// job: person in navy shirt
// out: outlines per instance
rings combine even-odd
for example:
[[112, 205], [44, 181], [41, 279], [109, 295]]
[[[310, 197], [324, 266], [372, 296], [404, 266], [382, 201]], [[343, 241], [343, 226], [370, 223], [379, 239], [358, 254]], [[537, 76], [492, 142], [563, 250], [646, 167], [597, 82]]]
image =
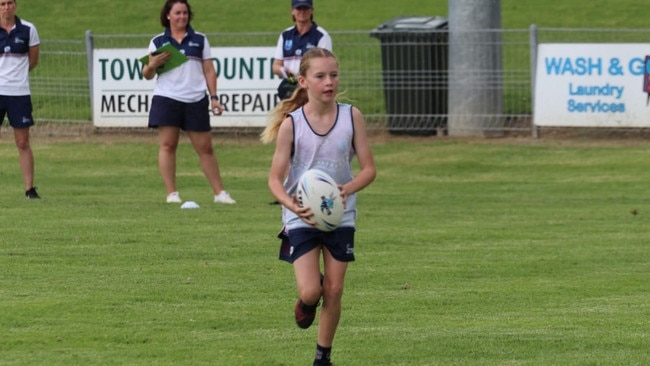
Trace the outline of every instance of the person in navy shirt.
[[32, 113], [33, 110], [29, 82], [29, 72], [37, 66], [40, 52], [40, 40], [35, 25], [16, 16], [16, 9], [17, 5], [15, 0], [0, 0], [0, 126], [6, 115], [14, 132], [15, 143], [19, 154], [19, 161], [25, 186], [25, 198], [30, 199], [36, 199], [40, 198], [34, 186], [34, 161], [33, 152], [30, 145], [30, 135], [29, 130], [34, 124]]
[[[176, 186], [176, 154], [181, 129], [186, 132], [199, 158], [200, 166], [214, 193], [214, 203], [232, 204], [236, 203], [224, 189], [218, 164], [212, 145], [210, 118], [209, 111], [216, 115], [222, 115], [224, 108], [217, 97], [217, 78], [209, 43], [205, 35], [194, 30], [190, 25], [193, 14], [188, 0], [167, 0], [160, 13], [160, 20], [165, 32], [153, 37], [149, 45], [149, 62], [142, 68], [143, 75], [148, 81], [157, 76], [149, 117], [149, 127], [158, 129], [160, 147], [158, 155], [159, 168], [167, 193], [166, 202], [181, 204], [182, 200]], [[181, 65], [163, 73], [158, 72], [159, 67], [166, 63], [172, 57], [169, 52], [156, 52], [157, 49], [169, 43], [189, 59]]]
[[277, 43], [273, 66], [273, 72], [282, 79], [278, 89], [278, 96], [282, 99], [289, 98], [297, 86], [296, 76], [298, 75], [299, 68], [302, 55], [312, 48], [317, 47], [323, 48], [332, 51], [332, 41], [330, 36], [326, 30], [316, 24], [313, 20], [313, 15], [314, 9], [312, 0], [292, 0], [292, 9], [291, 11], [294, 25], [284, 30], [280, 35]]

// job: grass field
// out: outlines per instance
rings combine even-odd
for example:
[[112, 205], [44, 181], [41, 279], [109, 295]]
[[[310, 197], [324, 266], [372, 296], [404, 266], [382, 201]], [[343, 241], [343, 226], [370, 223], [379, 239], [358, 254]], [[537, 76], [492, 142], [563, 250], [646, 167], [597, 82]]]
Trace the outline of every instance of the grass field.
[[[378, 180], [360, 194], [356, 261], [349, 268], [340, 327], [334, 345], [333, 362], [344, 365], [650, 365], [650, 283], [648, 167], [649, 145], [643, 139], [525, 139], [471, 140], [374, 137], [373, 147], [378, 167]], [[65, 138], [38, 133], [33, 140], [40, 201], [25, 201], [12, 133], [3, 128], [0, 147], [0, 365], [310, 365], [317, 329], [299, 330], [292, 321], [295, 290], [292, 267], [277, 260], [279, 208], [271, 205], [266, 181], [272, 148], [245, 136], [214, 135], [226, 187], [238, 202], [235, 206], [215, 205], [186, 138], [179, 149], [178, 184], [184, 199], [199, 202], [200, 210], [182, 210], [166, 203], [156, 164], [157, 145], [154, 134], [102, 134]], [[57, 2], [19, 0], [18, 15], [35, 23], [44, 39], [79, 39], [84, 32], [150, 34], [160, 31], [155, 17], [162, 3], [115, 0]], [[549, 27], [648, 27], [636, 0], [529, 1], [503, 0], [503, 27], [525, 28], [532, 23]], [[288, 0], [219, 2], [191, 1], [197, 13], [195, 27], [207, 32], [277, 31], [288, 25]], [[331, 30], [367, 30], [394, 16], [408, 14], [445, 15], [448, 1], [363, 2], [317, 1], [317, 20]]]
[[[333, 356], [336, 365], [641, 365], [649, 363], [650, 314], [648, 192], [650, 147], [642, 141], [535, 141], [510, 139], [486, 141], [404, 138], [373, 141], [379, 178], [361, 194], [356, 260], [348, 272], [344, 309]], [[186, 139], [179, 150], [179, 188], [184, 198], [198, 202], [203, 208], [183, 211], [176, 205], [164, 204], [164, 191], [155, 165], [157, 146], [153, 135], [127, 136], [94, 135], [87, 139], [34, 138], [38, 184], [43, 200], [25, 202], [11, 134], [0, 137], [0, 330], [0, 365], [308, 365], [312, 357], [317, 328], [299, 330], [293, 322], [294, 284], [291, 266], [277, 260], [279, 207], [269, 205], [266, 177], [272, 148], [243, 138], [216, 135], [215, 140], [226, 186], [238, 203], [235, 207], [210, 204], [210, 193]]]
[[[36, 24], [43, 39], [82, 39], [87, 29], [97, 34], [154, 34], [160, 31], [158, 15], [164, 1], [105, 0], [53, 2], [46, 0], [19, 0], [18, 14]], [[638, 11], [639, 2], [634, 0], [547, 0], [543, 1], [523, 0], [501, 0], [503, 28], [528, 28], [532, 23], [542, 27], [608, 28], [649, 28], [643, 12]], [[204, 32], [278, 32], [291, 24], [289, 0], [260, 1], [256, 0], [219, 1], [195, 0], [191, 2], [195, 14], [194, 26]], [[409, 0], [405, 1], [375, 0], [371, 4], [360, 1], [330, 0], [315, 0], [315, 20], [330, 31], [370, 30], [392, 17], [407, 15], [448, 16], [448, 0]]]

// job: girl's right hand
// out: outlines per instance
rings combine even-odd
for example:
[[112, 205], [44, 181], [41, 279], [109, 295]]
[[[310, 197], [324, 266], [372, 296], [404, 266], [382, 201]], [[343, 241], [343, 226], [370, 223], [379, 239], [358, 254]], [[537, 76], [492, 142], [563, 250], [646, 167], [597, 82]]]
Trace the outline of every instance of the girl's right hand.
[[310, 219], [313, 215], [310, 207], [301, 207], [298, 200], [295, 194], [291, 196], [293, 201], [291, 210], [304, 222], [312, 226], [316, 226], [316, 222]]

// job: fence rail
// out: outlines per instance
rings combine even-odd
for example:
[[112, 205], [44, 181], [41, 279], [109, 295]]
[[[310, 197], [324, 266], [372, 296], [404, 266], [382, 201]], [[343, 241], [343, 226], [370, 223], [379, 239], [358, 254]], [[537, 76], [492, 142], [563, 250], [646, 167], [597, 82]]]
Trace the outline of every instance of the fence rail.
[[[369, 32], [357, 31], [331, 32], [335, 52], [339, 58], [341, 69], [341, 89], [346, 91], [345, 96], [363, 111], [370, 129], [387, 129], [399, 133], [420, 133], [429, 131], [433, 122], [436, 128], [447, 119], [446, 97], [448, 78], [445, 52], [448, 48], [447, 30], [431, 30], [432, 37], [411, 37], [407, 35], [388, 40], [378, 39]], [[91, 93], [88, 68], [89, 44], [96, 48], [146, 48], [152, 35], [94, 35], [89, 32], [92, 42], [85, 40], [42, 40], [40, 65], [31, 73], [31, 81], [35, 119], [42, 122], [92, 123]], [[490, 30], [499, 33], [502, 70], [498, 71], [477, 69], [471, 72], [482, 75], [483, 80], [493, 77], [502, 81], [499, 85], [502, 101], [501, 112], [487, 129], [502, 131], [532, 131], [532, 97], [531, 58], [537, 42], [574, 42], [591, 43], [614, 42], [646, 42], [650, 37], [650, 29], [566, 29], [533, 27], [527, 29]], [[275, 46], [278, 34], [274, 33], [207, 33], [212, 47], [242, 47]], [[417, 119], [424, 123], [412, 123]]]

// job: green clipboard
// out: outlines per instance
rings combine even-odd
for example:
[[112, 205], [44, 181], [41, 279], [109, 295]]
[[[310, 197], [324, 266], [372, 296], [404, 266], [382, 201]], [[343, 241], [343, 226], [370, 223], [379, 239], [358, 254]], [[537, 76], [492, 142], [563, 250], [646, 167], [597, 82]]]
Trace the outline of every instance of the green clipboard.
[[[171, 53], [171, 58], [163, 65], [156, 69], [156, 74], [161, 74], [171, 70], [186, 62], [189, 59], [177, 49], [169, 43], [162, 46], [155, 51], [154, 50], [154, 54], [160, 53], [166, 51]], [[149, 60], [149, 55], [146, 55], [139, 59], [139, 61], [146, 65]]]

